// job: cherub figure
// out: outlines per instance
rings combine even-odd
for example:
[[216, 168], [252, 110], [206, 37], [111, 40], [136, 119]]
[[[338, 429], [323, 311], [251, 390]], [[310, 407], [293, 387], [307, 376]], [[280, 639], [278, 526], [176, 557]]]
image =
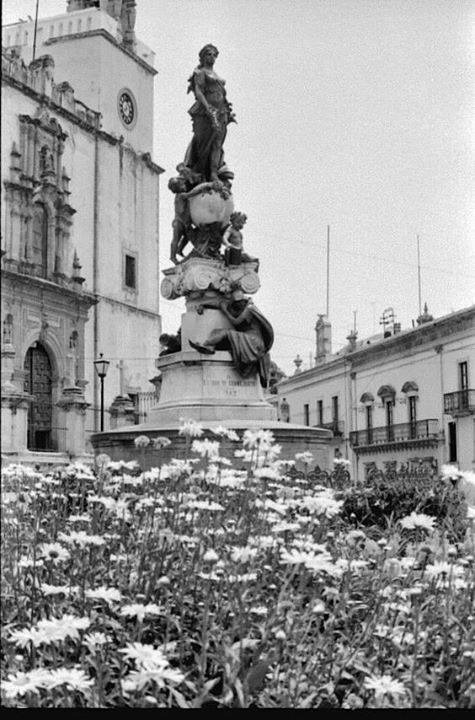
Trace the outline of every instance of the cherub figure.
[[170, 259], [174, 264], [178, 264], [177, 255], [183, 255], [183, 250], [189, 239], [188, 235], [192, 224], [188, 203], [188, 192], [198, 184], [201, 180], [201, 176], [181, 163], [176, 167], [180, 175], [170, 178], [168, 185], [169, 189], [176, 195], [174, 204], [175, 216], [172, 224], [173, 234], [170, 252]]
[[243, 236], [241, 231], [247, 220], [247, 216], [243, 213], [239, 212], [233, 212], [230, 217], [230, 223], [223, 234], [222, 243], [225, 249], [224, 254], [226, 265], [239, 265], [244, 262], [256, 261], [258, 258], [253, 258], [243, 252]]

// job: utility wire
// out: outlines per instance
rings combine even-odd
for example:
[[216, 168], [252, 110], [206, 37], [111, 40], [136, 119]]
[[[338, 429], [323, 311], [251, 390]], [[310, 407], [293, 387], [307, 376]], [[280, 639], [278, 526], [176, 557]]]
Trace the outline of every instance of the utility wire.
[[[399, 261], [389, 258], [362, 252], [356, 252], [336, 247], [332, 247], [332, 251], [347, 254], [353, 257], [363, 257], [379, 261], [385, 262], [389, 264], [402, 266], [417, 269], [418, 265], [413, 263], [409, 263], [405, 261]], [[459, 277], [475, 278], [475, 274], [467, 274], [456, 272], [447, 271], [446, 269], [439, 268], [429, 265], [421, 265], [421, 269], [428, 270], [442, 274]], [[295, 236], [293, 239], [304, 247], [314, 248], [314, 243], [307, 242]], [[326, 248], [326, 243], [317, 240], [316, 242], [322, 247], [322, 249]]]

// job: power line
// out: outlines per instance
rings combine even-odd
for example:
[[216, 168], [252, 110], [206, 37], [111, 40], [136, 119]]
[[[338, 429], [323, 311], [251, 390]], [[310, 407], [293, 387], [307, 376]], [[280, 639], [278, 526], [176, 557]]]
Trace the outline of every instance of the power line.
[[[355, 252], [341, 248], [332, 247], [332, 251], [349, 255], [353, 257], [363, 257], [379, 261], [385, 262], [388, 264], [396, 265], [418, 269], [418, 264], [409, 263], [404, 261], [399, 261], [389, 258], [362, 252]], [[435, 267], [430, 265], [422, 265], [421, 268], [427, 270], [431, 270], [438, 273], [455, 277], [460, 277], [475, 278], [475, 275], [470, 275], [458, 272], [451, 272], [444, 269]], [[312, 247], [313, 245], [297, 237], [293, 237], [294, 240], [305, 247]], [[321, 246], [324, 249], [327, 246], [323, 242], [316, 240]]]

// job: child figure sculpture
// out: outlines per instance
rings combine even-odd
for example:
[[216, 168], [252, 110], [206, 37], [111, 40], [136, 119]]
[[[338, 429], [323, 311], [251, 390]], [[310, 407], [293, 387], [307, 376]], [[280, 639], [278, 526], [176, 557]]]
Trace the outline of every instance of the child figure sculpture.
[[190, 190], [196, 186], [201, 180], [201, 176], [188, 168], [181, 162], [177, 167], [179, 174], [178, 176], [170, 178], [168, 185], [169, 189], [175, 194], [175, 201], [174, 203], [175, 215], [172, 225], [173, 229], [173, 234], [170, 252], [170, 258], [174, 264], [178, 264], [177, 254], [183, 255], [183, 250], [189, 240], [189, 232], [192, 224], [189, 210], [188, 199]]
[[239, 212], [233, 212], [230, 217], [230, 224], [223, 234], [222, 243], [225, 249], [224, 254], [226, 265], [239, 265], [244, 262], [258, 261], [257, 258], [253, 258], [243, 252], [243, 236], [241, 231], [247, 220], [247, 216], [243, 213]]

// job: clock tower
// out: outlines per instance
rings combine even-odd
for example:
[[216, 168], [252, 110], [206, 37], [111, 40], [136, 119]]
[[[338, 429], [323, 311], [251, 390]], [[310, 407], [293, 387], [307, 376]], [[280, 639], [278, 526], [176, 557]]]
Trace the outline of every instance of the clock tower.
[[102, 116], [102, 129], [111, 135], [120, 136], [138, 152], [152, 152], [153, 140], [153, 109], [154, 53], [135, 36], [136, 0], [67, 0], [67, 13], [38, 20], [36, 56], [47, 54], [53, 56], [55, 67], [55, 80], [67, 79], [84, 104], [100, 112]]

